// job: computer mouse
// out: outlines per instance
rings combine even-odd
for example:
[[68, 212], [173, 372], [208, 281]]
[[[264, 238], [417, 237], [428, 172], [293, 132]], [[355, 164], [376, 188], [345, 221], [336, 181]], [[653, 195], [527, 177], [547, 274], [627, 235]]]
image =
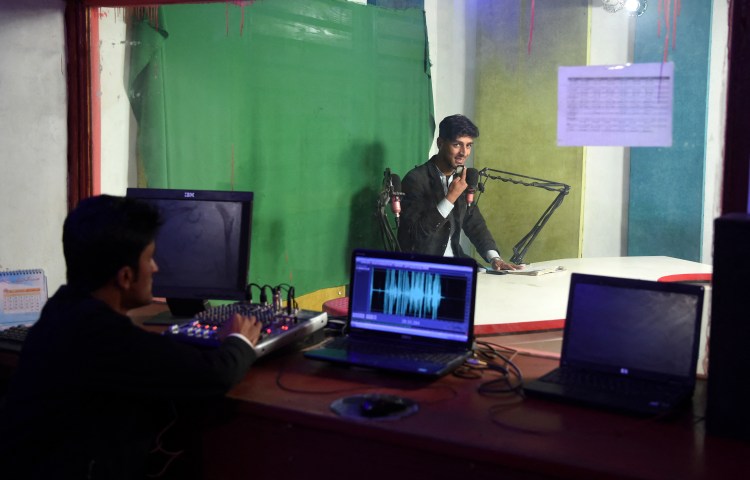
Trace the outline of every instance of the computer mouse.
[[359, 406], [360, 413], [363, 417], [372, 418], [384, 417], [401, 413], [413, 406], [414, 402], [408, 399], [394, 396], [375, 396], [363, 399]]

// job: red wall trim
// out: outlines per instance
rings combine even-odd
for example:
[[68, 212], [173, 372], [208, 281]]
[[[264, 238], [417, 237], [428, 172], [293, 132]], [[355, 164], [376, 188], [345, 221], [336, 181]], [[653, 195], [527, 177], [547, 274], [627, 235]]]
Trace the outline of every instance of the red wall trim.
[[66, 4], [65, 15], [65, 39], [66, 43], [68, 100], [68, 209], [72, 208], [83, 198], [91, 196], [93, 191], [92, 181], [90, 119], [89, 71], [87, 10], [82, 4], [76, 1], [70, 1]]

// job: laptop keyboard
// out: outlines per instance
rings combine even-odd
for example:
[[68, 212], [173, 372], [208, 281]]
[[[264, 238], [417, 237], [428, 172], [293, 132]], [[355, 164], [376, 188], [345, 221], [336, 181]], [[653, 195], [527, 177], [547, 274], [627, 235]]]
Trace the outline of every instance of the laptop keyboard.
[[15, 325], [0, 331], [0, 350], [5, 350], [17, 352], [21, 352], [20, 351], [31, 327], [27, 325]]
[[456, 354], [442, 351], [428, 350], [421, 350], [415, 345], [404, 346], [396, 345], [391, 343], [361, 342], [344, 337], [337, 337], [326, 347], [345, 349], [352, 353], [364, 355], [376, 355], [390, 359], [397, 360], [402, 360], [419, 361], [433, 363], [443, 363], [448, 362], [455, 358]]
[[561, 368], [549, 373], [539, 380], [555, 383], [568, 387], [607, 392], [625, 396], [651, 396], [657, 393], [669, 393], [674, 391], [674, 386], [667, 384], [621, 376], [604, 374], [599, 372], [591, 372], [574, 369], [565, 369]]

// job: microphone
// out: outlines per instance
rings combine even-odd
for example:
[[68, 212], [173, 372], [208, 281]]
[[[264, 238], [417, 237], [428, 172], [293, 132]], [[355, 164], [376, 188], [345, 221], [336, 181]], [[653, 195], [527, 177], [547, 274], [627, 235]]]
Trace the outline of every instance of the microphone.
[[466, 181], [468, 185], [466, 192], [466, 199], [469, 207], [474, 203], [474, 195], [477, 189], [478, 184], [479, 180], [479, 172], [474, 168], [468, 168], [466, 174]]
[[404, 195], [401, 191], [401, 181], [400, 177], [396, 174], [391, 174], [389, 181], [389, 192], [391, 199], [391, 209], [397, 220], [399, 218], [401, 210], [400, 196]]

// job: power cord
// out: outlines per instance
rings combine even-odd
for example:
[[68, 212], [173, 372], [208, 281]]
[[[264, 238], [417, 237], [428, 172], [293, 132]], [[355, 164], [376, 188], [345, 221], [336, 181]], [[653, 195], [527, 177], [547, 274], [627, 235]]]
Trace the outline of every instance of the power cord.
[[486, 381], [479, 385], [477, 392], [484, 395], [514, 393], [524, 397], [523, 388], [523, 377], [521, 371], [508, 355], [516, 356], [517, 351], [489, 342], [478, 342], [473, 357], [468, 359], [463, 366], [455, 371], [454, 375], [461, 378], [474, 379], [482, 378], [485, 371], [491, 371], [498, 374], [499, 378]]
[[152, 478], [159, 478], [163, 476], [174, 461], [185, 452], [182, 450], [173, 450], [165, 448], [164, 441], [165, 436], [175, 425], [178, 419], [178, 414], [173, 404], [170, 405], [172, 416], [171, 420], [159, 431], [155, 440], [155, 445], [149, 453], [152, 457], [156, 455], [160, 455], [160, 458], [167, 458], [163, 462], [160, 469], [156, 472], [152, 473], [147, 473], [145, 477]]

